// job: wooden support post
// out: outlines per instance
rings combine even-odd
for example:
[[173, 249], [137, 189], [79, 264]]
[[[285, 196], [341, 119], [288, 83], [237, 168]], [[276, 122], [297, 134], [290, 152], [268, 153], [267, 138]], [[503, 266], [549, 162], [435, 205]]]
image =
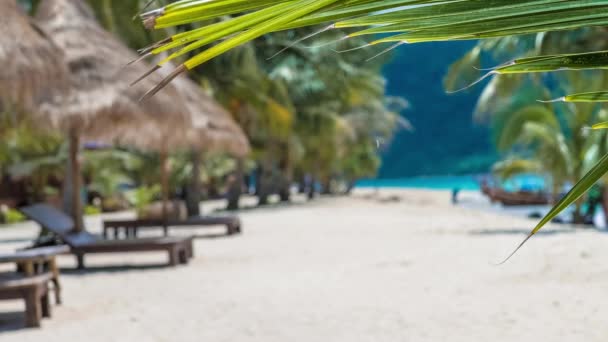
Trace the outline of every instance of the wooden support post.
[[69, 164], [71, 168], [69, 174], [72, 178], [71, 206], [72, 204], [71, 212], [74, 222], [74, 230], [79, 232], [84, 230], [82, 203], [81, 193], [82, 187], [82, 178], [80, 162], [78, 157], [80, 145], [80, 137], [77, 130], [73, 128], [69, 132], [69, 154], [70, 162]]

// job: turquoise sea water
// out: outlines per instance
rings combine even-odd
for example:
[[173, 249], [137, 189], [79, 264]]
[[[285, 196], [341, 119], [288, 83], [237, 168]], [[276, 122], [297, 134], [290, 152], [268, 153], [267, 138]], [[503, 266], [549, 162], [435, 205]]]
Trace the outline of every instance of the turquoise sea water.
[[422, 177], [417, 177], [398, 179], [370, 179], [362, 180], [357, 183], [357, 187], [367, 188], [372, 187], [408, 188], [435, 189], [449, 189], [458, 188], [462, 190], [479, 190], [479, 184], [474, 176], [420, 176]]
[[[445, 190], [457, 188], [461, 190], [480, 190], [480, 185], [479, 183], [483, 176], [477, 175], [464, 175], [460, 176], [426, 176], [397, 179], [370, 179], [362, 180], [357, 183], [357, 187], [363, 188], [378, 187], [401, 188], [411, 188], [428, 189]], [[541, 177], [534, 175], [524, 175], [516, 177], [501, 185], [507, 190], [527, 189], [528, 190], [538, 190], [544, 188], [544, 181]]]

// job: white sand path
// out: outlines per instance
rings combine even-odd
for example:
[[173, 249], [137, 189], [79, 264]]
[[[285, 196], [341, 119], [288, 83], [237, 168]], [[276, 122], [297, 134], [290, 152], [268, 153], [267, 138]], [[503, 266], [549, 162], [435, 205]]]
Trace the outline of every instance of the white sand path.
[[[195, 240], [196, 258], [186, 267], [113, 270], [104, 269], [82, 275], [68, 272], [63, 275], [65, 305], [54, 308], [54, 318], [43, 321], [43, 329], [7, 329], [0, 333], [0, 341], [211, 341], [215, 342], [378, 341], [599, 341], [608, 341], [608, 234], [590, 230], [576, 230], [553, 226], [532, 240], [508, 264], [498, 267], [491, 264], [507, 254], [524, 236], [535, 221], [449, 205], [449, 192], [397, 191], [402, 200], [398, 203], [382, 203], [357, 196], [349, 198], [323, 198], [311, 203], [243, 212], [244, 234], [237, 237]], [[31, 224], [0, 229], [0, 250], [8, 251], [22, 244], [37, 233]], [[128, 254], [88, 258], [90, 265], [166, 262], [164, 254]], [[20, 302], [0, 302], [0, 325], [10, 325], [19, 320]], [[69, 266], [74, 263], [70, 257], [61, 257], [61, 265]], [[90, 219], [88, 224], [99, 228], [99, 219]]]

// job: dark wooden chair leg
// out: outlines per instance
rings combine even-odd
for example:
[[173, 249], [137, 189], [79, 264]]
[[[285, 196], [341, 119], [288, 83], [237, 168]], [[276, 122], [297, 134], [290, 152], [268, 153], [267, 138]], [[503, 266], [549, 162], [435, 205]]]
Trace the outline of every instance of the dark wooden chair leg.
[[52, 284], [53, 282], [53, 288], [55, 296], [55, 301], [57, 305], [61, 305], [62, 304], [61, 293], [61, 287], [59, 279], [59, 269], [56, 262], [55, 258], [53, 258], [49, 263], [49, 268], [53, 275]]
[[44, 295], [40, 297], [40, 301], [42, 317], [50, 318], [51, 316], [51, 309], [48, 290]]
[[235, 224], [232, 224], [232, 223], [228, 225], [228, 235], [233, 235], [242, 233], [241, 232], [241, 228], [239, 223]]
[[193, 240], [191, 239], [186, 243], [187, 247], [188, 255], [189, 258], [193, 258], [194, 257], [194, 253]]
[[179, 251], [177, 247], [178, 246], [174, 246], [168, 249], [169, 259], [169, 265], [172, 266], [177, 266], [179, 262]]
[[85, 268], [85, 265], [84, 254], [76, 254], [77, 264], [77, 269], [82, 270], [86, 269]]
[[25, 317], [25, 323], [26, 327], [40, 327], [40, 323], [42, 314], [40, 302], [38, 296], [37, 289], [28, 289], [25, 294], [25, 304], [26, 308]]
[[189, 255], [188, 249], [185, 245], [184, 247], [179, 249], [179, 262], [182, 264], [187, 264], [189, 260], [188, 253]]
[[58, 278], [53, 278], [52, 280], [54, 293], [55, 297], [55, 302], [57, 305], [61, 305], [62, 303], [61, 292], [61, 288], [60, 283]]

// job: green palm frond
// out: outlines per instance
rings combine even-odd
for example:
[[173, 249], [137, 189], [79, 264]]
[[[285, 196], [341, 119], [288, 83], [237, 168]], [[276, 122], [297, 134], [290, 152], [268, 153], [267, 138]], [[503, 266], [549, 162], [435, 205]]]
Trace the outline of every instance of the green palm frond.
[[581, 180], [577, 182], [571, 190], [547, 213], [518, 247], [502, 262], [504, 263], [511, 257], [534, 235], [561, 212], [574, 203], [586, 193], [596, 182], [602, 178], [602, 176], [608, 172], [608, 155], [605, 155]]
[[570, 70], [588, 70], [608, 68], [608, 51], [600, 51], [587, 53], [571, 54], [548, 55], [517, 59], [502, 66], [496, 68], [492, 71], [500, 74], [521, 73], [531, 73]]
[[520, 140], [525, 125], [533, 122], [542, 124], [555, 129], [559, 129], [559, 123], [557, 118], [553, 111], [544, 106], [538, 105], [534, 105], [523, 108], [512, 114], [501, 128], [500, 132], [497, 138], [497, 143], [496, 143], [498, 150], [503, 152], [508, 150]]
[[342, 40], [368, 34], [384, 34], [389, 33], [393, 35], [373, 41], [370, 45], [393, 42], [402, 43], [489, 38], [548, 31], [573, 29], [608, 24], [608, 3], [604, 0], [579, 0], [567, 1], [545, 0], [501, 1], [460, 0], [456, 1], [420, 0], [222, 0], [199, 1], [183, 0], [143, 14], [142, 18], [148, 28], [162, 28], [217, 19], [230, 15], [228, 20], [212, 22], [199, 28], [177, 34], [145, 50], [146, 53], [156, 54], [172, 50], [172, 54], [161, 64], [193, 51], [210, 46], [184, 62], [179, 71], [190, 70], [229, 50], [266, 34], [299, 27], [322, 24], [332, 24], [322, 31], [336, 28], [357, 27], [361, 29], [345, 36]]
[[588, 92], [572, 94], [566, 95], [560, 98], [550, 101], [553, 102], [561, 102], [584, 103], [591, 103], [604, 102], [608, 102], [608, 91], [597, 91], [595, 92]]
[[543, 166], [539, 162], [535, 160], [521, 159], [506, 159], [508, 160], [500, 161], [493, 165], [492, 169], [492, 173], [502, 179], [505, 180], [517, 175], [521, 174], [532, 173], [539, 173], [543, 171]]
[[[206, 21], [210, 22], [198, 28], [177, 34], [143, 51], [150, 54], [156, 54], [167, 51], [173, 53], [163, 63], [192, 52], [198, 52], [183, 63], [168, 77], [167, 82], [180, 73], [194, 68], [234, 48], [267, 34], [299, 27], [324, 24], [329, 25], [319, 32], [323, 32], [337, 28], [350, 28], [354, 31], [334, 43], [338, 43], [361, 36], [383, 34], [382, 38], [373, 40], [368, 46], [389, 43], [396, 45], [438, 41], [483, 39], [608, 25], [608, 0], [521, 0], [517, 1], [497, 0], [212, 0], [204, 1], [182, 0], [142, 15], [145, 25], [150, 28], [161, 28]], [[535, 73], [563, 70], [580, 70], [603, 69], [608, 67], [608, 53], [602, 51], [578, 54], [539, 56], [519, 59], [493, 69], [485, 76], [510, 74]], [[608, 155], [586, 174], [531, 233], [530, 238], [557, 214], [581, 196], [608, 170]], [[587, 90], [595, 92], [563, 96], [560, 100], [571, 102], [604, 102], [607, 97], [605, 93], [592, 89]], [[149, 92], [150, 96], [163, 87], [164, 82]], [[220, 20], [229, 15], [229, 20]]]

